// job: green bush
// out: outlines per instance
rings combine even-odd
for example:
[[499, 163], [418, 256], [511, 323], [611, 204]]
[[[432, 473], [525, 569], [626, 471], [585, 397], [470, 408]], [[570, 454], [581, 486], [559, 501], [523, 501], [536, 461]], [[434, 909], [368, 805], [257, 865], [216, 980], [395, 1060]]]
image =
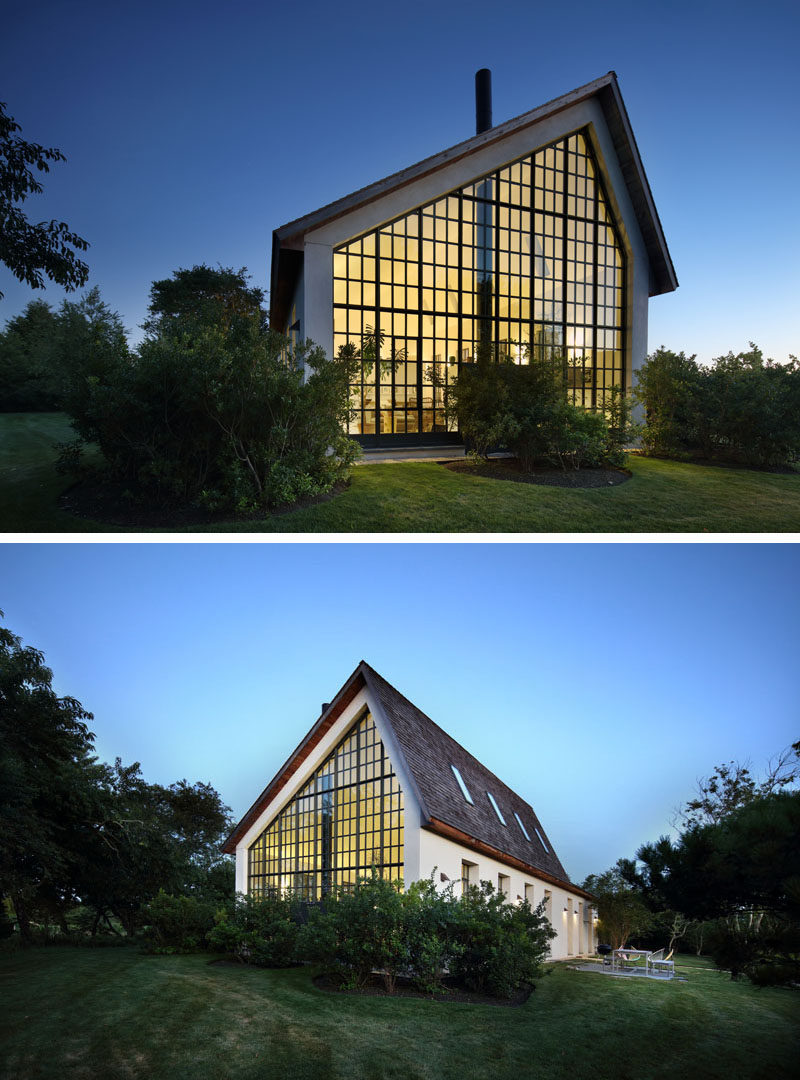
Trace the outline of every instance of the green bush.
[[760, 350], [751, 343], [750, 351], [716, 358], [708, 367], [699, 364], [695, 358], [661, 348], [649, 356], [639, 372], [634, 397], [644, 407], [645, 423], [642, 433], [642, 447], [650, 454], [678, 458], [698, 457], [757, 466], [788, 464], [800, 457], [800, 366], [793, 356], [786, 365], [764, 358]]
[[191, 952], [204, 948], [206, 935], [213, 925], [215, 906], [212, 902], [189, 896], [176, 896], [168, 894], [162, 889], [155, 898], [145, 905], [143, 914], [145, 921], [143, 936], [147, 949], [159, 953], [178, 953]]
[[[240, 285], [247, 304], [225, 294], [216, 299], [205, 292], [194, 308], [184, 296], [176, 311], [148, 321], [149, 334], [134, 356], [92, 345], [71, 353], [67, 409], [82, 440], [98, 443], [111, 477], [138, 498], [169, 506], [193, 506], [221, 512], [258, 512], [328, 491], [346, 475], [359, 449], [345, 434], [349, 412], [349, 384], [355, 357], [345, 350], [338, 360], [328, 360], [320, 349], [307, 345], [286, 356], [286, 338], [264, 328], [264, 313], [249, 301], [243, 278]], [[312, 373], [305, 382], [301, 368], [303, 360]]]
[[354, 989], [364, 988], [374, 970], [381, 972], [385, 988], [390, 994], [395, 990], [397, 976], [408, 967], [408, 953], [406, 941], [404, 899], [399, 883], [383, 880], [374, 869], [369, 877], [359, 879], [352, 889], [339, 889], [327, 896], [320, 907], [311, 910], [307, 924], [301, 929], [297, 950], [301, 956], [319, 965], [327, 975], [343, 987]]
[[460, 900], [453, 898], [452, 886], [439, 892], [432, 878], [411, 884], [405, 893], [397, 883], [386, 881], [374, 873], [349, 890], [338, 890], [312, 911], [298, 938], [298, 957], [312, 961], [343, 988], [364, 988], [373, 974], [380, 973], [387, 993], [393, 993], [400, 975], [410, 978], [419, 989], [432, 994], [444, 990], [446, 979], [454, 980], [471, 990], [505, 998], [540, 976], [553, 932], [541, 908], [533, 911], [528, 904], [512, 905], [485, 883]]
[[458, 901], [454, 898], [452, 882], [445, 890], [437, 890], [432, 873], [431, 878], [412, 883], [405, 894], [405, 932], [407, 944], [409, 971], [415, 985], [425, 993], [434, 994], [445, 989], [444, 980], [452, 972], [463, 947], [457, 939], [456, 930], [458, 923]]
[[241, 962], [264, 967], [277, 968], [291, 966], [297, 962], [296, 946], [301, 915], [299, 903], [291, 898], [269, 897], [257, 897], [239, 894], [232, 909], [222, 908], [215, 914], [213, 927], [208, 931], [207, 941], [213, 948], [233, 956]]
[[503, 357], [496, 361], [490, 356], [480, 354], [475, 364], [462, 366], [457, 381], [446, 388], [448, 414], [457, 424], [462, 435], [480, 456], [485, 456], [492, 450], [505, 448], [516, 455], [523, 470], [530, 472], [538, 461], [546, 460], [565, 468], [623, 463], [622, 448], [631, 437], [630, 415], [618, 388], [608, 393], [609, 420], [600, 412], [590, 412], [569, 402], [567, 366], [561, 353], [528, 353], [527, 363], [517, 364]]
[[510, 904], [501, 893], [495, 892], [490, 882], [483, 881], [479, 887], [471, 887], [457, 906], [456, 941], [460, 948], [454, 952], [453, 973], [471, 990], [505, 998], [524, 986], [532, 984], [543, 974], [543, 965], [549, 951], [549, 942], [556, 935], [544, 913], [543, 904], [533, 910], [527, 901], [517, 904]]

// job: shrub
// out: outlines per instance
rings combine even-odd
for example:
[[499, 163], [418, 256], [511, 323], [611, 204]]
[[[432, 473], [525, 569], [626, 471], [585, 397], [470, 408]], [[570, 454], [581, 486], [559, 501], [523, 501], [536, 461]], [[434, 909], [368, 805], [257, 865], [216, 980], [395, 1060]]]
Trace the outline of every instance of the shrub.
[[241, 962], [264, 967], [278, 968], [291, 966], [297, 962], [296, 947], [300, 917], [300, 904], [291, 898], [271, 897], [257, 897], [239, 894], [232, 909], [221, 908], [214, 917], [214, 926], [208, 931], [207, 941], [214, 948], [232, 955]]
[[176, 896], [168, 894], [162, 889], [144, 908], [145, 927], [143, 936], [148, 950], [159, 953], [190, 952], [204, 948], [206, 934], [213, 925], [215, 905], [211, 902], [190, 896]]
[[[345, 434], [349, 410], [349, 382], [356, 357], [345, 349], [338, 360], [328, 360], [320, 349], [305, 345], [287, 359], [285, 338], [264, 328], [264, 313], [250, 302], [238, 304], [236, 296], [207, 296], [194, 306], [183, 296], [176, 312], [149, 321], [150, 334], [133, 357], [88, 349], [73, 356], [66, 407], [82, 440], [98, 443], [111, 476], [139, 497], [167, 505], [202, 507], [210, 511], [257, 512], [328, 491], [345, 476], [359, 449]], [[302, 362], [312, 371], [304, 382]]]
[[490, 356], [480, 354], [475, 364], [463, 366], [455, 383], [446, 388], [448, 414], [456, 420], [462, 434], [478, 454], [486, 456], [491, 450], [505, 448], [515, 454], [524, 470], [531, 471], [537, 461], [548, 460], [564, 468], [623, 463], [622, 448], [631, 437], [629, 409], [621, 401], [621, 390], [608, 392], [613, 431], [601, 412], [591, 412], [570, 403], [568, 393], [567, 366], [562, 354], [533, 351], [528, 354], [527, 363], [517, 364], [505, 358], [496, 361]]
[[380, 972], [386, 992], [393, 993], [399, 975], [409, 976], [418, 988], [430, 994], [444, 990], [445, 978], [454, 978], [473, 991], [506, 998], [541, 974], [553, 932], [541, 908], [532, 911], [528, 904], [512, 905], [485, 883], [460, 900], [454, 899], [451, 885], [440, 893], [432, 878], [412, 884], [403, 894], [398, 883], [385, 881], [375, 874], [360, 880], [352, 890], [338, 890], [312, 912], [298, 939], [298, 955], [317, 964], [342, 987], [357, 989], [364, 988], [373, 973]]
[[544, 913], [543, 904], [533, 910], [527, 901], [515, 905], [508, 902], [502, 894], [494, 891], [490, 882], [481, 882], [480, 887], [471, 887], [458, 905], [455, 932], [459, 948], [454, 954], [453, 971], [469, 989], [501, 997], [508, 997], [521, 987], [531, 984], [543, 973], [543, 964], [548, 954], [550, 939], [556, 935]]
[[320, 965], [325, 973], [344, 988], [363, 989], [373, 971], [381, 972], [385, 988], [390, 994], [394, 991], [398, 974], [408, 966], [408, 952], [405, 937], [404, 899], [400, 883], [384, 880], [374, 869], [369, 877], [361, 878], [352, 889], [340, 888], [326, 897], [321, 906], [311, 911], [307, 923], [300, 932], [298, 951], [304, 958]]
[[434, 884], [435, 869], [430, 878], [412, 883], [404, 896], [405, 922], [409, 972], [416, 987], [426, 993], [434, 994], [444, 990], [444, 980], [452, 971], [462, 948], [456, 937], [456, 927], [458, 923], [458, 901], [454, 898], [452, 882], [443, 891], [439, 891]]
[[645, 425], [642, 434], [643, 449], [650, 454], [679, 458], [696, 456], [757, 466], [781, 465], [796, 460], [800, 454], [800, 366], [794, 356], [784, 365], [765, 358], [751, 342], [750, 351], [716, 358], [709, 367], [700, 366], [695, 358], [661, 348], [649, 357], [638, 373], [638, 384], [633, 394], [644, 407]]
[[634, 390], [634, 398], [644, 407], [645, 425], [642, 431], [642, 447], [648, 454], [686, 457], [697, 443], [697, 402], [700, 392], [700, 372], [695, 357], [673, 352], [662, 347], [648, 357], [637, 373], [637, 384]]

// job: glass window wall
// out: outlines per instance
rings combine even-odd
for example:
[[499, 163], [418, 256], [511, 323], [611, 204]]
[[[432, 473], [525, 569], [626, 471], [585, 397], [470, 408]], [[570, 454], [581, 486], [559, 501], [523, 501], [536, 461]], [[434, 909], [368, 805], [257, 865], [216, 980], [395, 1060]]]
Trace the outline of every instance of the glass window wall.
[[480, 346], [524, 364], [531, 350], [556, 351], [565, 358], [571, 400], [587, 408], [603, 408], [609, 388], [624, 385], [625, 258], [588, 140], [580, 131], [563, 139], [342, 246], [334, 251], [334, 349], [352, 342], [363, 356], [360, 373], [352, 388], [350, 433], [361, 436], [412, 435], [447, 431], [443, 389], [456, 377], [460, 364], [473, 361]]
[[334, 887], [354, 885], [358, 877], [368, 874], [374, 865], [385, 879], [402, 879], [404, 831], [402, 792], [370, 714], [366, 711], [304, 787], [273, 820], [249, 848], [248, 891], [254, 895], [284, 895], [290, 893], [307, 900], [318, 900]]

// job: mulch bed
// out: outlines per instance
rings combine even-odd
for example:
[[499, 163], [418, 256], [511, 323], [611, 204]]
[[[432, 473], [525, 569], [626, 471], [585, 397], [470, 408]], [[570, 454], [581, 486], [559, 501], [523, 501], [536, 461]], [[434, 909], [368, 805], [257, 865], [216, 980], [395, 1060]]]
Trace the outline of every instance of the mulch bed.
[[534, 472], [526, 472], [521, 469], [519, 461], [515, 458], [499, 458], [481, 462], [474, 462], [470, 460], [459, 460], [441, 463], [445, 468], [458, 473], [523, 483], [572, 488], [604, 488], [621, 484], [630, 479], [632, 474], [624, 469], [605, 467], [598, 468], [564, 469], [554, 467], [548, 463], [536, 464]]
[[268, 516], [290, 513], [296, 510], [328, 501], [349, 487], [349, 481], [338, 484], [328, 493], [299, 500], [295, 503], [274, 509], [269, 512], [261, 511], [245, 514], [235, 514], [229, 511], [211, 512], [198, 508], [175, 508], [153, 506], [132, 501], [122, 485], [110, 483], [93, 475], [77, 482], [61, 495], [59, 503], [61, 509], [75, 516], [113, 525], [125, 527], [132, 531], [145, 528], [178, 528], [196, 525], [209, 525], [217, 523], [261, 520]]
[[425, 993], [416, 988], [409, 979], [397, 978], [395, 994], [388, 994], [380, 976], [374, 976], [365, 988], [358, 990], [342, 989], [327, 976], [319, 975], [313, 979], [314, 985], [319, 989], [330, 993], [354, 996], [368, 996], [394, 998], [422, 998], [427, 1000], [445, 1003], [476, 1004], [504, 1007], [517, 1007], [523, 1005], [528, 999], [535, 987], [528, 985], [517, 991], [511, 998], [503, 999], [474, 993], [454, 985], [445, 984], [446, 988], [444, 992], [433, 995]]

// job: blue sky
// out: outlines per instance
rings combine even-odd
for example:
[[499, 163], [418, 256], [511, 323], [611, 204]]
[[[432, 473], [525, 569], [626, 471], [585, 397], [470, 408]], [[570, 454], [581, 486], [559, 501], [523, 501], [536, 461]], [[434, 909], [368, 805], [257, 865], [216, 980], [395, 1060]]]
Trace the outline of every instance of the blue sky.
[[98, 756], [141, 762], [145, 778], [166, 784], [181, 778], [211, 782], [240, 817], [363, 658], [534, 806], [573, 880], [606, 867], [667, 830], [674, 808], [692, 795], [696, 779], [728, 759], [749, 760], [758, 772], [771, 756], [800, 737], [797, 670], [800, 581], [798, 545], [544, 544], [217, 544], [8, 544], [0, 548], [0, 602], [7, 626], [45, 654], [59, 693], [77, 697], [93, 714]]
[[[0, 52], [4, 99], [28, 139], [61, 148], [69, 158], [45, 177], [46, 193], [26, 203], [33, 220], [59, 218], [90, 242], [91, 279], [137, 339], [151, 282], [197, 262], [249, 267], [255, 284], [267, 288], [271, 231], [281, 224], [470, 136], [474, 130], [473, 72], [485, 65], [493, 70], [495, 124], [616, 69], [681, 285], [679, 290], [651, 302], [650, 343], [697, 353], [702, 361], [755, 342], [778, 361], [800, 350], [800, 216], [795, 205], [800, 149], [796, 134], [796, 45], [800, 31], [800, 8], [791, 0], [737, 6], [721, 0], [675, 0], [671, 5], [573, 0], [568, 6], [445, 0], [435, 5], [411, 0], [400, 7], [361, 2], [278, 4], [137, 1], [6, 4]], [[34, 293], [0, 269], [0, 326], [37, 295], [57, 305], [65, 294], [57, 287]]]

